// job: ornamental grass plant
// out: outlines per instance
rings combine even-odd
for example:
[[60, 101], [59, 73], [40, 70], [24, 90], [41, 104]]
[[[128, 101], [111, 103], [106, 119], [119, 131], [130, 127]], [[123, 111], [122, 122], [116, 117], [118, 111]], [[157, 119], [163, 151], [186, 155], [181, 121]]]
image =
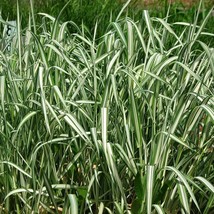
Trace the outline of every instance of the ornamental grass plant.
[[[198, 26], [199, 11], [196, 15], [193, 23], [182, 22], [168, 23], [168, 15], [163, 19], [151, 16], [147, 10], [143, 11], [140, 19], [131, 18], [123, 13], [129, 2], [127, 2], [113, 21], [109, 23], [104, 34], [98, 37], [97, 32], [98, 24], [95, 24], [93, 33], [90, 33], [84, 25], [78, 26], [72, 21], [62, 22], [60, 19], [63, 9], [57, 18], [42, 12], [40, 22], [34, 22], [33, 11], [29, 17], [28, 27], [22, 30], [19, 9], [17, 4], [17, 33], [11, 45], [10, 52], [3, 46], [0, 53], [0, 213], [61, 213], [65, 214], [88, 213], [134, 213], [160, 214], [197, 213], [211, 214], [214, 209], [214, 157], [213, 152], [214, 136], [214, 49], [210, 45], [213, 40], [213, 32], [206, 32], [206, 26], [212, 11], [207, 14], [203, 22]], [[1, 20], [1, 29], [7, 26], [7, 21]], [[2, 35], [1, 43], [5, 42]], [[71, 25], [73, 30], [69, 32]]]

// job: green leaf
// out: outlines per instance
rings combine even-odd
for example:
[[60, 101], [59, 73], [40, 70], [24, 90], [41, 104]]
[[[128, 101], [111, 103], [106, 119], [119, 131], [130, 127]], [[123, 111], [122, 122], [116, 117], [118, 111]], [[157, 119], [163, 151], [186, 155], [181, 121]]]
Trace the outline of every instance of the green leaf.
[[161, 205], [153, 204], [153, 206], [156, 210], [158, 214], [164, 214], [165, 213]]
[[44, 181], [47, 191], [52, 202], [55, 208], [55, 210], [58, 214], [58, 209], [56, 201], [54, 197], [54, 193], [49, 179], [47, 178], [45, 174], [43, 174]]
[[200, 211], [200, 209], [194, 194], [185, 177], [179, 170], [174, 167], [170, 166], [166, 166], [166, 169], [172, 171], [178, 176], [179, 180], [179, 182], [182, 182], [186, 188], [194, 202], [198, 210]]
[[151, 214], [152, 208], [153, 191], [154, 175], [155, 170], [154, 166], [150, 165], [148, 166], [147, 167], [147, 198], [146, 196], [147, 200], [147, 213], [150, 214]]
[[87, 194], [88, 190], [87, 187], [78, 187], [77, 190], [78, 194], [84, 199], [86, 199]]
[[208, 187], [208, 188], [214, 195], [214, 187], [208, 180], [203, 177], [199, 176], [198, 176], [194, 178], [200, 181], [207, 187]]
[[190, 210], [189, 201], [187, 197], [186, 190], [183, 184], [182, 183], [178, 183], [178, 187], [180, 199], [183, 206], [182, 210], [184, 207], [185, 213], [190, 214]]
[[209, 114], [213, 121], [214, 123], [214, 113], [213, 109], [208, 106], [209, 105], [202, 104], [200, 107], [203, 109]]
[[166, 132], [161, 132], [164, 134], [168, 136], [173, 140], [187, 148], [191, 150], [193, 149], [190, 147], [184, 142], [173, 134], [170, 134]]
[[143, 184], [144, 183], [146, 182], [143, 182], [143, 180], [146, 181], [146, 177], [144, 175], [143, 179], [140, 172], [138, 172], [137, 176], [136, 174], [134, 185], [135, 183], [135, 191], [138, 199], [142, 201], [143, 201], [145, 196], [145, 192]]
[[142, 206], [142, 201], [139, 199], [135, 199], [133, 203], [132, 202], [131, 212], [134, 214], [141, 214], [142, 212], [141, 208]]
[[26, 172], [17, 165], [11, 162], [7, 161], [1, 161], [0, 163], [9, 165], [15, 168], [20, 172], [30, 178], [32, 178], [31, 175]]
[[68, 213], [73, 214], [78, 214], [78, 202], [77, 198], [75, 194], [68, 194], [68, 196], [70, 203], [70, 210], [69, 208], [70, 212]]

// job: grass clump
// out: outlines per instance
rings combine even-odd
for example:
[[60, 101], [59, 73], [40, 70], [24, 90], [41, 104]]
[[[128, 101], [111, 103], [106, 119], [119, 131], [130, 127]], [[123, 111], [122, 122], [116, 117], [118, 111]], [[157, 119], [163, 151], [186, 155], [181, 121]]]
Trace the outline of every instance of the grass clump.
[[[141, 20], [136, 20], [128, 17], [122, 18], [118, 15], [114, 22], [109, 23], [105, 33], [100, 37], [96, 36], [97, 25], [91, 35], [83, 25], [80, 29], [73, 21], [60, 22], [60, 17], [56, 18], [46, 14], [41, 14], [43, 18], [40, 25], [34, 25], [29, 17], [29, 27], [22, 30], [18, 12], [18, 32], [9, 52], [4, 47], [0, 53], [0, 139], [1, 143], [0, 168], [0, 196], [2, 213], [150, 213], [210, 213], [214, 207], [213, 164], [214, 83], [213, 48], [208, 46], [213, 34], [203, 31], [210, 14], [206, 17], [201, 25], [197, 26], [197, 15], [193, 23], [168, 23], [168, 19], [150, 17], [148, 11], [143, 11]], [[67, 25], [72, 25], [75, 30], [71, 34]], [[202, 35], [207, 37], [207, 43], [200, 40]], [[174, 31], [179, 26], [179, 33]]]

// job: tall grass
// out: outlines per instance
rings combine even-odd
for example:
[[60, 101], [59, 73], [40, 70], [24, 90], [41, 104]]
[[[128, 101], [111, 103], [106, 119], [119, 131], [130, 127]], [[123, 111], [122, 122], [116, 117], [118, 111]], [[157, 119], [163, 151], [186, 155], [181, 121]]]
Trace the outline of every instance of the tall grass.
[[[55, 0], [28, 0], [30, 1], [22, 0], [18, 0], [20, 7], [20, 11], [22, 22], [22, 26], [26, 27], [28, 23], [28, 17], [29, 13], [34, 12], [33, 20], [40, 22], [41, 18], [40, 13], [45, 13], [55, 17], [60, 13], [65, 4], [68, 4], [61, 15], [60, 21], [64, 22], [70, 20], [74, 21], [79, 27], [83, 23], [90, 31], [94, 29], [96, 22], [100, 23], [98, 26], [98, 32], [103, 33], [103, 28], [106, 28], [110, 20], [115, 18], [116, 15], [119, 11], [122, 5], [119, 1], [104, 0], [63, 0], [59, 1]], [[17, 0], [13, 0], [9, 1], [5, 0], [0, 0], [0, 15], [6, 20], [15, 20], [17, 15], [16, 10], [16, 6]], [[71, 32], [73, 30], [72, 26], [67, 26]]]
[[[214, 172], [213, 168], [214, 116], [214, 55], [213, 48], [209, 47], [209, 42], [214, 35], [204, 31], [210, 13], [201, 25], [197, 26], [197, 15], [193, 23], [168, 23], [168, 19], [150, 17], [148, 11], [144, 11], [140, 20], [134, 20], [128, 17], [122, 18], [118, 16], [114, 22], [110, 22], [105, 34], [98, 38], [96, 34], [97, 26], [95, 24], [94, 33], [90, 34], [84, 27], [80, 28], [72, 21], [60, 22], [60, 17], [56, 18], [42, 13], [41, 25], [34, 25], [29, 17], [29, 27], [22, 30], [18, 7], [17, 13], [18, 29], [16, 38], [12, 44], [10, 54], [5, 48], [0, 51], [0, 138], [1, 145], [0, 164], [0, 187], [1, 213], [133, 213], [212, 213], [214, 205]], [[200, 41], [202, 35], [206, 35], [207, 43]], [[76, 31], [71, 34], [68, 28], [70, 24]], [[181, 31], [174, 32], [178, 25]]]

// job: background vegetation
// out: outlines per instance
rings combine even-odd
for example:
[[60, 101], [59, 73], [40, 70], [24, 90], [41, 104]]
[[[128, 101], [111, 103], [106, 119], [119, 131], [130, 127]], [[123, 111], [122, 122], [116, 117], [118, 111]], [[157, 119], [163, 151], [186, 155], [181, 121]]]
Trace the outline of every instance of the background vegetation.
[[[197, 11], [191, 9], [188, 17], [183, 16], [184, 12], [173, 8], [182, 20], [178, 20], [164, 9], [162, 18], [151, 14], [146, 10], [128, 8], [128, 4], [117, 7], [107, 10], [107, 4], [95, 4], [92, 10], [86, 9], [92, 6], [81, 0], [81, 5], [76, 5], [77, 11], [73, 19], [65, 14], [76, 1], [72, 1], [60, 14], [57, 7], [47, 7], [50, 13], [45, 13], [45, 6], [41, 8], [40, 14], [36, 16], [37, 7], [31, 3], [29, 18], [21, 14], [23, 7], [18, 5], [16, 10], [17, 32], [9, 42], [5, 40], [5, 30], [8, 25], [4, 13], [1, 19], [0, 84], [0, 213], [96, 213], [100, 214], [105, 213], [156, 213], [160, 214], [195, 213], [211, 214], [214, 210], [214, 157], [213, 153], [214, 131], [214, 69], [213, 28], [209, 24], [212, 19], [212, 10], [204, 10], [202, 1]], [[58, 14], [51, 14], [55, 9]]]
[[[98, 28], [97, 30], [100, 35], [104, 34], [109, 22], [115, 20], [118, 13], [126, 1], [122, 0], [115, 1], [109, 0], [73, 0], [69, 2], [68, 0], [44, 0], [30, 0], [32, 1], [24, 0], [19, 0], [20, 7], [20, 11], [22, 22], [22, 26], [26, 27], [28, 23], [28, 18], [30, 11], [30, 2], [33, 4], [34, 12], [36, 21], [41, 19], [41, 15], [38, 15], [38, 13], [46, 13], [52, 16], [56, 17], [60, 12], [66, 3], [68, 3], [68, 5], [60, 16], [62, 21], [66, 21], [71, 20], [79, 26], [83, 23], [87, 27], [89, 31], [93, 32], [96, 22], [98, 22]], [[150, 0], [146, 1], [138, 0], [131, 0], [129, 5], [126, 10], [129, 14], [129, 16], [139, 19], [141, 18], [141, 13], [142, 9], [148, 9], [152, 15], [162, 18], [166, 17], [169, 6], [169, 2], [173, 2], [170, 7], [170, 16], [169, 18], [170, 22], [182, 21], [189, 22], [193, 22], [195, 16], [195, 12], [198, 7], [199, 0], [175, 0], [171, 1], [161, 0]], [[16, 19], [16, 4], [17, 0], [1, 0], [0, 5], [1, 14], [4, 20], [12, 20]], [[208, 12], [214, 4], [214, 0], [203, 0], [202, 2], [201, 13], [199, 14], [198, 23], [200, 24], [203, 20]], [[214, 16], [212, 16], [206, 26], [210, 31], [214, 32], [214, 28], [212, 23], [214, 22]]]

